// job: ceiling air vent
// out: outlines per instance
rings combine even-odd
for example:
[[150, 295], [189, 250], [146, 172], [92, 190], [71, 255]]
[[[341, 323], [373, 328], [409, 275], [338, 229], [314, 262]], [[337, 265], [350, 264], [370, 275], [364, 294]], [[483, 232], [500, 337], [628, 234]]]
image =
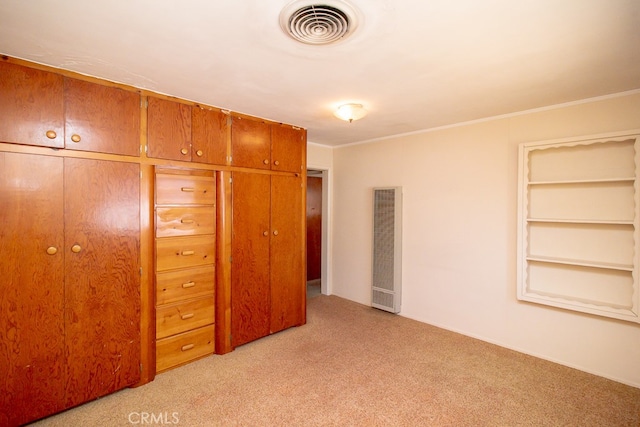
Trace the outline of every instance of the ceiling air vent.
[[343, 1], [328, 0], [318, 3], [303, 0], [291, 3], [280, 13], [280, 24], [287, 35], [300, 42], [312, 45], [322, 45], [334, 43], [344, 39], [354, 31], [357, 25], [357, 18], [355, 10]]

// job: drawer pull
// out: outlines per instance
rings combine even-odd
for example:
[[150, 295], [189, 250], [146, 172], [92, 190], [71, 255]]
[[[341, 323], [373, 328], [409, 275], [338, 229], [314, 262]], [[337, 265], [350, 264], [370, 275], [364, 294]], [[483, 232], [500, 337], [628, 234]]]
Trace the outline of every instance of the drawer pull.
[[191, 282], [184, 283], [182, 284], [182, 288], [190, 288], [195, 286], [195, 282], [191, 281]]
[[194, 348], [196, 346], [193, 344], [189, 344], [185, 345], [181, 347], [181, 351], [187, 351]]
[[189, 313], [181, 315], [181, 319], [184, 320], [186, 320], [194, 317], [194, 313]]
[[184, 224], [193, 224], [195, 221], [192, 219], [181, 219], [181, 223]]
[[181, 191], [184, 192], [194, 192], [195, 190], [194, 188], [190, 187], [181, 187]]
[[195, 251], [191, 250], [184, 250], [186, 251], [182, 251], [181, 254], [183, 256], [191, 256], [195, 254]]

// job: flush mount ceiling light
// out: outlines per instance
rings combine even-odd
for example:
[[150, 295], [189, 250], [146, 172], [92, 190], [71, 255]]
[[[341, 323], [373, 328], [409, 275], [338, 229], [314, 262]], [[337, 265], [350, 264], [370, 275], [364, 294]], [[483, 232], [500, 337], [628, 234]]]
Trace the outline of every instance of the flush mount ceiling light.
[[324, 45], [333, 43], [344, 39], [356, 29], [358, 22], [358, 14], [356, 10], [343, 0], [296, 0], [286, 6], [280, 14], [280, 24], [285, 34], [297, 41], [312, 45]]
[[348, 103], [340, 106], [334, 113], [335, 116], [343, 120], [350, 122], [363, 118], [367, 113], [362, 104]]

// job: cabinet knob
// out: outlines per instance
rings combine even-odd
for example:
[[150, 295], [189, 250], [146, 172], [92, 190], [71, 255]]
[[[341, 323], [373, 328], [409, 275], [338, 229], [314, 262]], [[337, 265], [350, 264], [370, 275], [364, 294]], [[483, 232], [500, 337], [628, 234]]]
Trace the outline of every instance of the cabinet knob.
[[267, 165], [269, 164], [269, 160], [268, 159], [264, 159], [263, 162], [266, 166]]
[[50, 130], [46, 132], [46, 137], [50, 139], [55, 139], [57, 136], [56, 132], [52, 130]]
[[189, 151], [187, 148], [183, 148], [180, 150], [181, 154], [186, 155], [187, 155]]
[[184, 219], [184, 218], [179, 221], [183, 224], [192, 224], [196, 221], [192, 219]]
[[190, 288], [195, 286], [196, 284], [195, 282], [191, 281], [190, 282], [184, 283], [182, 284], [182, 288]]
[[197, 149], [196, 154], [198, 157], [202, 157], [203, 153], [203, 151], [202, 150], [198, 150]]
[[185, 313], [187, 314], [183, 314], [180, 316], [182, 320], [187, 320], [194, 317], [194, 313]]
[[193, 344], [186, 344], [188, 345], [184, 345], [181, 347], [181, 351], [187, 351], [193, 348], [194, 348], [195, 345]]
[[76, 244], [75, 244], [71, 247], [71, 251], [74, 253], [79, 253], [82, 249], [80, 245]]
[[193, 250], [185, 250], [181, 252], [182, 257], [183, 256], [191, 256], [195, 254], [195, 251]]
[[277, 161], [274, 161], [274, 165], [277, 166], [279, 165], [279, 161], [275, 160]]
[[81, 137], [79, 135], [75, 134], [74, 133], [71, 137], [71, 140], [75, 143], [77, 143], [81, 141]]
[[268, 236], [269, 232], [268, 234], [268, 231], [264, 231], [263, 234], [263, 236]]
[[47, 248], [46, 253], [50, 255], [55, 255], [57, 253], [58, 249], [56, 247], [52, 246], [51, 246]]
[[277, 236], [279, 234], [278, 230], [274, 230], [273, 233], [274, 236]]

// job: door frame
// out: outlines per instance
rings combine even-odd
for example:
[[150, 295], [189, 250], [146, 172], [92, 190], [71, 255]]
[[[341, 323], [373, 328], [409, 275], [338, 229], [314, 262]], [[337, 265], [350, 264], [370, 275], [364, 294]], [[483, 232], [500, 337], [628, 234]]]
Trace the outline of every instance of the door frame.
[[312, 165], [307, 165], [307, 176], [321, 177], [322, 181], [322, 226], [321, 249], [321, 293], [324, 295], [332, 295], [331, 272], [331, 261], [332, 257], [330, 233], [332, 221], [330, 216], [331, 208], [331, 194], [332, 172], [330, 168], [322, 167], [315, 167]]

